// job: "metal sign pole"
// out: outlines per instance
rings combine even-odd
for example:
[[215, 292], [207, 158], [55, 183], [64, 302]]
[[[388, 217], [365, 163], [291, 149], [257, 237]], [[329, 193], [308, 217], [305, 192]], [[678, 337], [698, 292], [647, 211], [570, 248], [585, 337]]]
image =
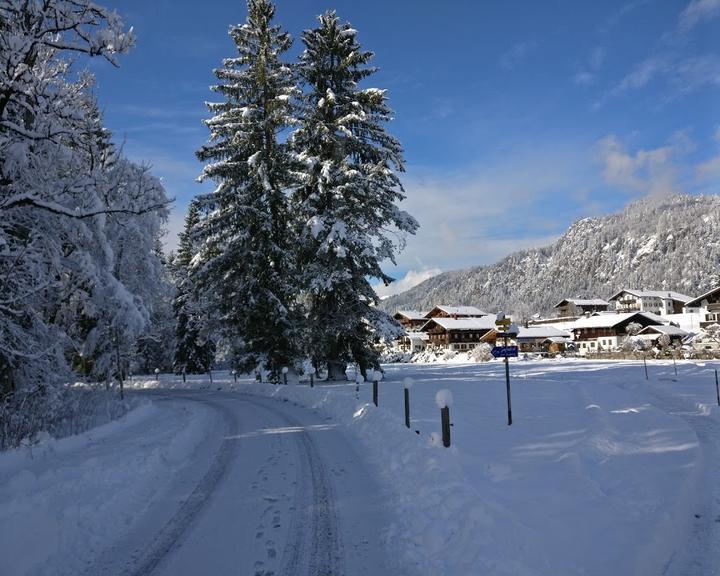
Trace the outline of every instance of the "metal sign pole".
[[[509, 370], [509, 358], [506, 356], [504, 359], [505, 365], [506, 385], [507, 405], [508, 425], [512, 425], [512, 418], [511, 395], [510, 379]], [[507, 331], [504, 334], [504, 343], [506, 347], [508, 344]]]

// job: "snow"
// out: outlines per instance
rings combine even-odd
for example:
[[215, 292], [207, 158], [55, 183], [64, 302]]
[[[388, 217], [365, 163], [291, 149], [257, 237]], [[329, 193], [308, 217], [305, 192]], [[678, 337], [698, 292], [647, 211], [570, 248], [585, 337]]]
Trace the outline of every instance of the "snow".
[[[257, 384], [248, 379], [235, 384], [230, 373], [215, 373], [214, 384], [230, 392], [290, 401], [319, 412], [321, 421], [350, 438], [382, 490], [389, 516], [387, 524], [373, 527], [407, 574], [434, 575], [490, 574], [512, 576], [579, 574], [586, 576], [712, 574], [720, 556], [715, 543], [720, 534], [717, 524], [720, 446], [720, 409], [716, 403], [714, 373], [720, 363], [677, 362], [677, 377], [670, 361], [648, 361], [650, 380], [646, 380], [642, 362], [560, 360], [510, 361], [514, 425], [507, 426], [504, 367], [501, 362], [474, 364], [386, 365], [377, 408], [370, 402], [372, 385], [361, 383], [357, 400], [352, 369], [346, 383], [315, 382], [315, 387]], [[201, 410], [165, 415], [157, 403], [130, 414], [125, 422], [110, 425], [103, 437], [111, 455], [99, 450], [100, 440], [91, 434], [56, 442], [54, 451], [30, 454], [20, 451], [0, 455], [0, 526], [13, 526], [12, 533], [0, 536], [0, 555], [11, 560], [9, 575], [41, 572], [41, 566], [64, 566], [71, 573], [130, 524], [133, 512], [163, 491], [163, 473], [172, 473], [191, 449], [209, 423]], [[134, 383], [136, 387], [180, 388], [163, 392], [183, 395], [182, 388], [207, 387], [204, 377], [189, 378], [186, 384], [172, 375], [161, 375], [159, 384], [152, 379]], [[437, 400], [452, 407], [452, 448], [442, 448]], [[142, 444], [121, 442], [130, 427], [151, 425]], [[411, 430], [405, 428], [403, 394], [411, 378]], [[74, 462], [63, 462], [58, 450], [64, 441]], [[29, 535], [38, 527], [50, 527], [36, 538]], [[85, 445], [90, 447], [88, 461], [79, 458]], [[74, 526], [61, 534], [59, 526]]]
[[436, 405], [441, 409], [448, 408], [452, 406], [453, 400], [452, 392], [447, 389], [442, 389], [437, 392], [435, 398]]
[[133, 528], [133, 519], [148, 502], [161, 496], [178, 470], [182, 469], [193, 450], [213, 429], [211, 412], [193, 407], [192, 411], [185, 407], [161, 410], [153, 404], [144, 404], [121, 419], [81, 435], [47, 442], [31, 449], [23, 448], [0, 454], [0, 553], [3, 576], [34, 574], [78, 574], [109, 545], [121, 538]]
[[[369, 405], [370, 388], [361, 386], [361, 403], [354, 401], [354, 386], [324, 384], [311, 390], [305, 387], [251, 387], [253, 393], [283, 397], [326, 411], [353, 432], [385, 485], [392, 489], [396, 520], [385, 535], [390, 550], [397, 550], [411, 574], [590, 575], [625, 574], [649, 575], [684, 573], [672, 560], [692, 537], [694, 512], [704, 513], [700, 496], [707, 474], [698, 437], [683, 419], [670, 411], [665, 396], [679, 400], [685, 412], [699, 413], [717, 425], [720, 413], [715, 405], [712, 369], [685, 362], [678, 364], [683, 393], [678, 396], [670, 363], [651, 364], [651, 390], [640, 363], [569, 361], [511, 362], [514, 424], [507, 427], [503, 364], [386, 366], [386, 380], [380, 388], [380, 408]], [[451, 390], [454, 397], [452, 449], [440, 447], [440, 423], [434, 398], [440, 388]], [[411, 393], [413, 430], [407, 431], [402, 424], [402, 384], [407, 376], [417, 382]]]

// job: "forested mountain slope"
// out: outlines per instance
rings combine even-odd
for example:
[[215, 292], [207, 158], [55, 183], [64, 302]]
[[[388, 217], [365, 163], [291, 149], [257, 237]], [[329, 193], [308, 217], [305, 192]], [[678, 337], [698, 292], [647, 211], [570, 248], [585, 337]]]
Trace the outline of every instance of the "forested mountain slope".
[[381, 306], [386, 310], [409, 309], [426, 310], [437, 304], [475, 305], [490, 312], [502, 310], [526, 317], [536, 313], [549, 314], [556, 303], [567, 297], [608, 297], [621, 288], [657, 290], [672, 290], [694, 296], [709, 288], [717, 278], [720, 262], [720, 196], [675, 196], [661, 198], [647, 198], [629, 205], [623, 212], [609, 216], [583, 219], [575, 222], [563, 236], [550, 246], [513, 253], [496, 264], [440, 274], [403, 293], [384, 301]]

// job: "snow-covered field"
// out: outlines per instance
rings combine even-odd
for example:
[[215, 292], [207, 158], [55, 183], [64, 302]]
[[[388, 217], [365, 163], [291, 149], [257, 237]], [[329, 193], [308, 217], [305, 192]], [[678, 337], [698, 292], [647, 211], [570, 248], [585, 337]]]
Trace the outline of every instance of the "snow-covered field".
[[[403, 574], [452, 575], [710, 575], [720, 564], [717, 542], [720, 536], [720, 409], [717, 405], [714, 371], [720, 364], [679, 362], [676, 377], [672, 363], [650, 363], [647, 381], [642, 363], [548, 360], [511, 362], [513, 425], [507, 426], [504, 372], [501, 362], [478, 364], [388, 365], [380, 389], [380, 408], [371, 405], [371, 384], [362, 384], [357, 399], [355, 383], [276, 386], [234, 380], [227, 374], [216, 374], [213, 387], [237, 393], [284, 398], [331, 416], [339, 431], [352, 440], [381, 489], [390, 514], [387, 526], [378, 526], [389, 553], [403, 565]], [[205, 409], [156, 400], [115, 423], [81, 436], [65, 439], [28, 451], [0, 454], [0, 551], [4, 575], [75, 573], [132, 528], [132, 517], [145, 511], [168, 487], [166, 475], [178, 470], [218, 426]], [[430, 435], [440, 431], [440, 412], [434, 398], [440, 389], [451, 390], [452, 448], [439, 447]], [[189, 379], [187, 384], [168, 374], [159, 379], [135, 382], [135, 387], [200, 388], [208, 386], [207, 378]], [[411, 376], [411, 430], [405, 429], [403, 415], [403, 380]], [[133, 428], [147, 427], [142, 446]]]

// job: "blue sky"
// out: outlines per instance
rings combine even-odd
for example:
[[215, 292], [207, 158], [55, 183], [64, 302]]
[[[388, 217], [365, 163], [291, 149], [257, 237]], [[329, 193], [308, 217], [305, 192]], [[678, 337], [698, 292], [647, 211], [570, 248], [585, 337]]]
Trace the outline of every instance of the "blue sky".
[[[386, 88], [397, 119], [387, 127], [404, 144], [408, 172], [402, 177], [408, 197], [404, 205], [422, 224], [389, 271], [398, 278], [492, 262], [515, 250], [550, 243], [577, 218], [609, 213], [646, 194], [720, 192], [720, 0], [639, 0], [632, 2], [577, 0], [482, 2], [470, 1], [278, 0], [276, 20], [296, 38], [295, 55], [301, 50], [300, 32], [315, 25], [315, 15], [332, 8], [357, 29], [362, 46], [373, 51], [380, 70], [366, 85]], [[226, 28], [246, 19], [243, 0], [120, 0], [103, 3], [116, 9], [137, 33], [137, 46], [115, 69], [103, 63], [92, 62], [107, 123], [131, 158], [150, 163], [176, 201], [167, 242], [172, 247], [189, 199], [207, 187], [194, 182], [202, 167], [193, 154], [207, 139], [205, 100], [214, 100], [212, 69], [234, 52]]]

